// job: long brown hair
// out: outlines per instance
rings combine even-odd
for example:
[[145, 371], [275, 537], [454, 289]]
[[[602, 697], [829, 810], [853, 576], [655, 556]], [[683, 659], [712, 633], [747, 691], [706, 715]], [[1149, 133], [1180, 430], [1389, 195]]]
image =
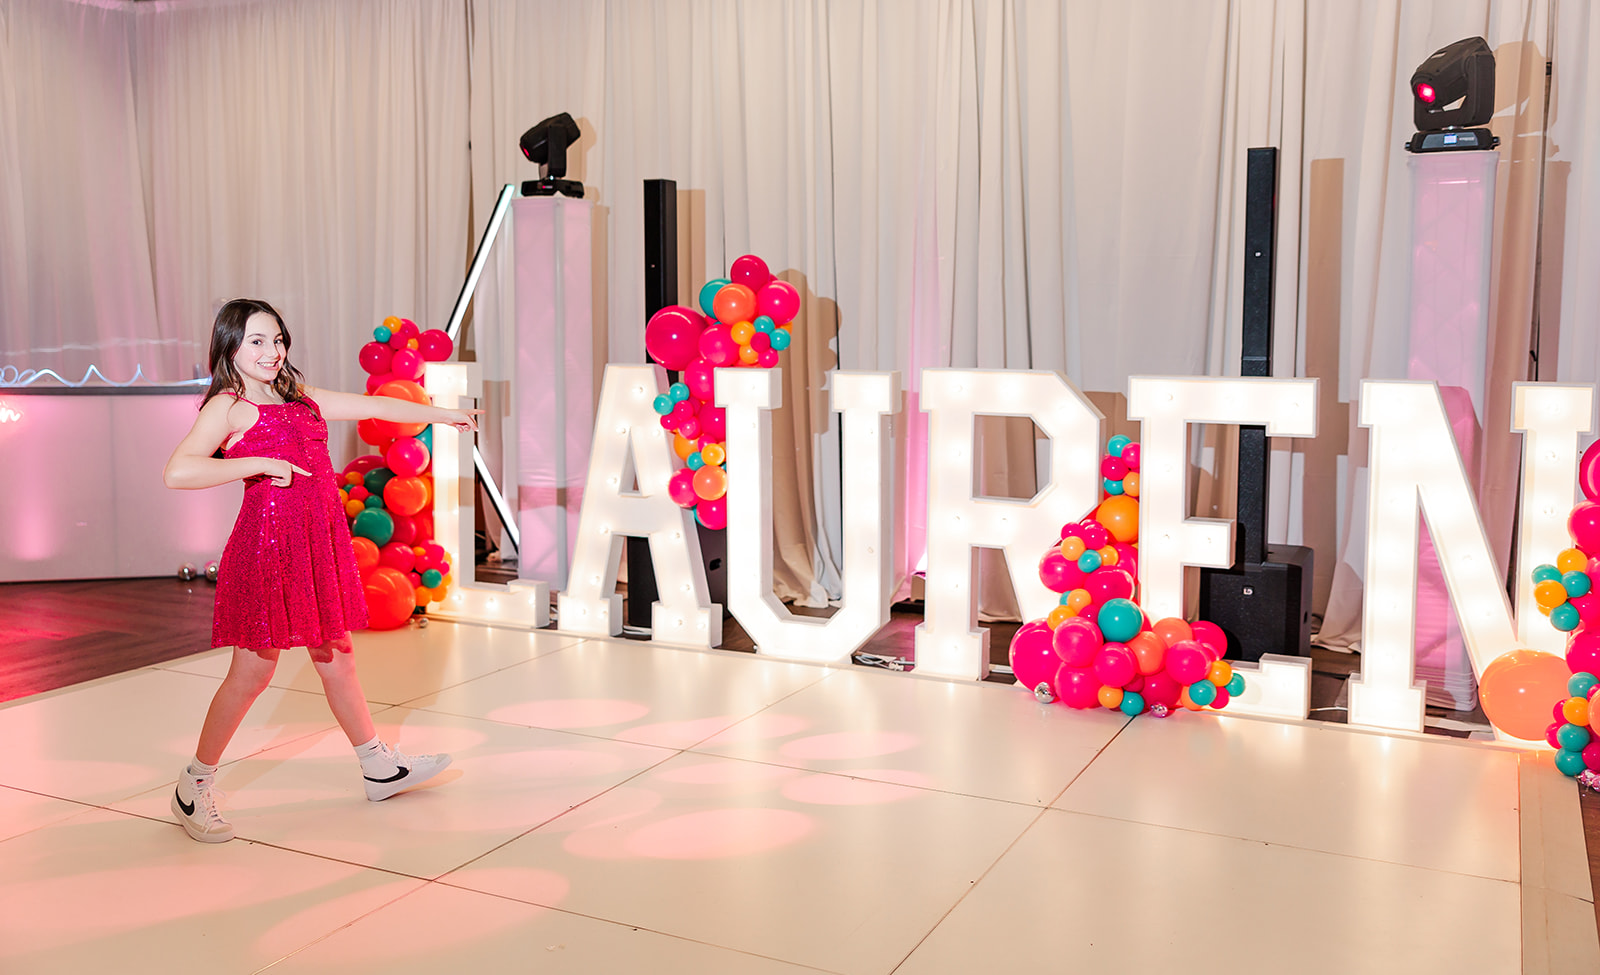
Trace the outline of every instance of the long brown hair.
[[209, 362], [212, 379], [201, 406], [219, 393], [232, 392], [242, 397], [245, 391], [243, 380], [236, 369], [233, 360], [243, 341], [248, 320], [257, 313], [269, 314], [278, 323], [285, 350], [285, 358], [272, 384], [272, 389], [285, 402], [297, 401], [303, 397], [301, 387], [305, 378], [288, 360], [287, 355], [291, 345], [291, 338], [280, 314], [268, 303], [258, 299], [236, 298], [224, 304], [215, 317], [210, 343]]

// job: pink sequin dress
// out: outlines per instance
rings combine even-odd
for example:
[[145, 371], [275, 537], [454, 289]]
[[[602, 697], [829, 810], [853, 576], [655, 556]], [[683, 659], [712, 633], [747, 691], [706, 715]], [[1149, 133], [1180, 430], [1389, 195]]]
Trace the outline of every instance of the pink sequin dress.
[[290, 487], [277, 487], [266, 475], [247, 478], [240, 511], [218, 568], [212, 644], [258, 650], [308, 647], [318, 661], [332, 660], [331, 643], [348, 652], [347, 632], [369, 625], [365, 599], [327, 445], [327, 425], [313, 399], [306, 398], [283, 404], [255, 404], [260, 418], [225, 453], [225, 457], [279, 457], [310, 472], [310, 477], [295, 475]]

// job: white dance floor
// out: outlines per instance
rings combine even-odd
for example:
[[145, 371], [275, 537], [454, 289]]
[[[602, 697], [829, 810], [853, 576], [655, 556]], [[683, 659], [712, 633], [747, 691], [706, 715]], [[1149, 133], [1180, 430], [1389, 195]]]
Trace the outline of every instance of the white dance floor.
[[456, 764], [436, 781], [377, 805], [363, 799], [359, 769], [303, 653], [288, 655], [229, 750], [218, 780], [240, 838], [214, 847], [193, 842], [168, 818], [167, 799], [228, 661], [214, 652], [0, 706], [0, 972], [271, 972], [848, 973], [852, 975], [1006, 972], [1527, 973], [1600, 971], [1600, 950], [1575, 787], [1544, 759], [1478, 743], [1184, 712], [1164, 720], [1039, 705], [1017, 689], [668, 647], [434, 622], [429, 628], [356, 635], [361, 674], [382, 735], [409, 751], [452, 751]]

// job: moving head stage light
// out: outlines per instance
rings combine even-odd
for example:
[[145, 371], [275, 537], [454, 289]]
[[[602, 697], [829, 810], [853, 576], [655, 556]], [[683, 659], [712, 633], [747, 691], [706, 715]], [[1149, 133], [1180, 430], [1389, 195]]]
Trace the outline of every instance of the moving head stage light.
[[523, 182], [521, 193], [525, 196], [565, 195], [580, 198], [585, 194], [582, 182], [564, 179], [567, 169], [567, 149], [581, 136], [578, 125], [569, 113], [562, 113], [536, 123], [522, 135], [519, 144], [522, 152], [528, 160], [541, 166], [541, 179]]
[[1472, 37], [1455, 42], [1437, 51], [1417, 68], [1410, 80], [1415, 122], [1418, 131], [1405, 147], [1410, 152], [1493, 149], [1500, 141], [1486, 128], [1470, 128], [1488, 123], [1494, 111], [1495, 66], [1494, 55], [1483, 37]]

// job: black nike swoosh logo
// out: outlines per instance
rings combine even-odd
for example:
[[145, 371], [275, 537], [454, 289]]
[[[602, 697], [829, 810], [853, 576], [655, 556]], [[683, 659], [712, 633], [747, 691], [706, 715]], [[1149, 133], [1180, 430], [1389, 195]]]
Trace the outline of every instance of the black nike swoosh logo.
[[376, 778], [369, 776], [363, 776], [368, 781], [382, 784], [397, 781], [405, 777], [409, 774], [409, 769], [401, 766], [394, 775], [386, 778]]
[[175, 796], [178, 806], [186, 816], [192, 816], [196, 807], [194, 803], [185, 803], [175, 790]]

